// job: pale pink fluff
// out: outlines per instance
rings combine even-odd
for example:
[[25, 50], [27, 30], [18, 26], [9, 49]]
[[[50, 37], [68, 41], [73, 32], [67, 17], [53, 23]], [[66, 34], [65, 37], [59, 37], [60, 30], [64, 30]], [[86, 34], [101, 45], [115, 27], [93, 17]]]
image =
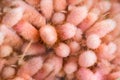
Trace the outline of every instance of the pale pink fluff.
[[74, 27], [74, 25], [69, 23], [65, 23], [65, 24], [58, 26], [57, 29], [58, 35], [61, 39], [62, 40], [66, 40], [71, 38], [74, 37], [75, 34], [77, 29], [75, 25]]
[[65, 10], [67, 6], [67, 4], [66, 0], [53, 0], [54, 2], [54, 7], [55, 11], [59, 11], [57, 12]]
[[55, 43], [57, 40], [57, 33], [54, 27], [55, 26], [48, 25], [44, 25], [46, 26], [41, 27], [39, 31], [40, 32], [40, 36], [41, 38], [46, 44], [51, 45], [55, 44]]
[[114, 54], [115, 53], [117, 49], [117, 45], [115, 43], [111, 42], [108, 44], [109, 54]]
[[4, 41], [5, 37], [5, 34], [2, 32], [0, 32], [0, 45], [2, 45]]
[[4, 67], [2, 74], [3, 79], [7, 79], [12, 78], [14, 77], [16, 72], [15, 68], [8, 66], [6, 67]]
[[79, 43], [75, 41], [72, 41], [68, 43], [68, 45], [70, 48], [71, 54], [73, 54], [79, 51], [80, 49], [80, 44]]
[[78, 62], [80, 66], [85, 67], [89, 67], [94, 65], [97, 61], [97, 57], [95, 53], [93, 51], [89, 50], [87, 51], [86, 51], [80, 54], [79, 57], [79, 61]]
[[[39, 28], [42, 26], [44, 26], [46, 23], [45, 17], [44, 17], [33, 7], [24, 2], [25, 1], [19, 0], [14, 0], [16, 1], [13, 1], [12, 0], [11, 5], [18, 6], [22, 7], [24, 9], [24, 13], [23, 18], [24, 19], [28, 21], [32, 24]], [[34, 16], [33, 17], [33, 15], [34, 15]]]
[[110, 73], [114, 67], [114, 65], [112, 65], [109, 61], [102, 59], [104, 60], [99, 61], [97, 64], [96, 70], [100, 72], [101, 74], [106, 75]]
[[68, 5], [68, 11], [70, 11], [76, 8], [76, 6], [74, 5]]
[[80, 80], [96, 80], [96, 79], [93, 73], [90, 69], [85, 68], [81, 68], [77, 71], [76, 75], [77, 79]]
[[92, 34], [88, 36], [86, 42], [88, 48], [95, 49], [99, 47], [101, 43], [101, 41], [98, 35], [94, 34]]
[[[39, 70], [35, 76], [34, 75], [35, 80], [43, 80], [45, 78], [50, 77], [55, 77], [55, 76], [59, 71], [60, 73], [61, 67], [62, 69], [63, 62], [62, 58], [59, 57], [54, 55], [50, 55], [47, 59], [43, 64], [43, 65], [42, 69]], [[51, 74], [50, 75], [50, 73], [51, 73]], [[50, 79], [51, 79], [52, 78], [50, 78]]]
[[118, 58], [120, 56], [119, 52], [120, 54], [120, 37], [117, 37], [113, 42], [117, 45], [117, 49], [115, 54]]
[[38, 69], [41, 69], [43, 64], [43, 60], [42, 57], [35, 57], [31, 59], [21, 66], [18, 70], [18, 71], [17, 75], [22, 77], [26, 74], [27, 75], [32, 76], [40, 70]]
[[13, 27], [15, 31], [25, 39], [29, 41], [31, 41], [31, 39], [34, 43], [35, 42], [39, 40], [39, 31], [27, 21], [22, 20]]
[[[8, 27], [12, 27], [16, 24], [21, 20], [23, 16], [24, 10], [22, 7], [16, 7], [18, 8], [14, 8], [8, 12], [6, 14], [3, 18], [2, 21], [2, 23], [7, 25]], [[17, 15], [16, 16], [16, 14], [17, 14]]]
[[68, 60], [66, 64], [65, 63], [63, 70], [64, 68], [64, 70], [67, 75], [74, 74], [75, 71], [77, 71], [78, 66], [76, 57], [72, 57], [68, 58]]
[[113, 16], [113, 20], [117, 21], [115, 22], [117, 23], [115, 28], [109, 35], [112, 37], [111, 40], [115, 39], [118, 35], [119, 37], [120, 31], [120, 26], [119, 28], [120, 22], [120, 13], [117, 14]]
[[89, 12], [87, 16], [84, 20], [78, 27], [80, 27], [83, 32], [90, 28], [91, 26], [92, 25], [93, 25], [98, 18], [98, 16], [99, 14], [92, 11], [90, 12]]
[[60, 12], [56, 12], [56, 14], [55, 12], [52, 18], [52, 23], [55, 24], [62, 24], [64, 22], [65, 18], [65, 14]]
[[91, 9], [94, 5], [95, 4], [96, 4], [98, 0], [83, 0], [88, 9]]
[[13, 48], [11, 46], [7, 45], [2, 45], [0, 48], [0, 56], [1, 58], [10, 56], [12, 54], [13, 50]]
[[111, 42], [112, 43], [107, 44], [109, 45], [103, 44], [102, 43], [98, 49], [97, 53], [98, 59], [101, 59], [99, 60], [104, 59], [105, 59], [110, 61], [114, 59], [115, 57], [115, 53], [117, 48], [116, 44], [115, 44]]
[[[110, 19], [106, 19], [98, 22], [86, 32], [86, 34], [87, 36], [91, 34], [95, 34], [99, 36], [101, 38], [105, 36], [107, 34], [114, 30], [116, 26], [116, 22], [114, 20]], [[109, 27], [108, 28], [108, 26], [109, 26]]]
[[55, 49], [55, 53], [59, 56], [61, 57], [65, 57], [69, 56], [70, 52], [70, 49], [68, 45], [64, 43], [59, 43]]
[[83, 32], [82, 31], [80, 28], [77, 28], [76, 32], [73, 38], [75, 41], [80, 42], [81, 41]]
[[55, 79], [56, 75], [57, 73], [58, 75], [58, 71], [59, 73], [62, 68], [63, 64], [63, 59], [59, 57], [55, 56], [53, 58], [53, 62], [54, 66], [53, 64], [53, 69], [52, 73], [48, 76], [46, 76], [48, 77], [44, 79], [46, 80], [50, 80], [53, 79], [51, 80]]
[[5, 34], [5, 36], [4, 43], [9, 45], [15, 48], [16, 49], [20, 48], [22, 46], [23, 42], [23, 41], [16, 33], [13, 29], [9, 28], [8, 27], [4, 25], [0, 25], [0, 31]]
[[72, 10], [70, 10], [72, 11], [68, 14], [67, 19], [66, 21], [75, 25], [78, 25], [80, 23], [86, 18], [88, 11], [86, 6], [81, 6], [77, 7]]
[[94, 74], [94, 75], [96, 79], [94, 80], [106, 80], [106, 76], [103, 75], [100, 71], [96, 71]]
[[42, 14], [44, 15], [46, 19], [50, 19], [52, 15], [53, 11], [53, 0], [41, 0], [40, 2], [40, 6]]
[[111, 8], [111, 3], [108, 1], [100, 1], [97, 6], [98, 8], [101, 12], [102, 13], [104, 13], [110, 10]]

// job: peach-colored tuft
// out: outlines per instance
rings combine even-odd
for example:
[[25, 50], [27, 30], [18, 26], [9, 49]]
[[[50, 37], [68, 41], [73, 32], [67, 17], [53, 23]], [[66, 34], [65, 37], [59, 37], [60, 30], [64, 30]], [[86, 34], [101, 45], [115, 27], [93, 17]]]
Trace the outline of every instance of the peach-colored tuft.
[[31, 59], [25, 63], [26, 64], [21, 65], [20, 69], [18, 69], [18, 71], [17, 75], [22, 77], [23, 75], [24, 77], [24, 74], [31, 76], [32, 76], [40, 70], [38, 69], [41, 69], [43, 64], [43, 60], [42, 57], [35, 57]]
[[52, 15], [53, 11], [53, 0], [41, 0], [40, 2], [40, 6], [42, 14], [44, 15], [46, 19], [50, 19]]
[[74, 25], [69, 23], [66, 23], [57, 27], [58, 36], [63, 40], [66, 40], [71, 38], [74, 37], [75, 34], [77, 29], [75, 25], [74, 27]]
[[35, 42], [39, 40], [39, 31], [33, 26], [28, 22], [23, 20], [21, 20], [18, 24], [14, 26], [14, 30], [25, 39], [31, 41]]
[[[20, 7], [16, 8], [15, 8], [6, 13], [7, 14], [3, 17], [2, 22], [2, 23], [7, 25], [8, 27], [12, 27], [16, 24], [22, 19], [24, 11], [24, 9]], [[17, 15], [16, 16], [16, 14], [17, 14]]]
[[65, 18], [65, 14], [63, 13], [58, 12], [54, 13], [54, 14], [52, 18], [52, 23], [55, 24], [62, 24], [64, 22]]
[[70, 52], [70, 49], [68, 45], [64, 43], [59, 43], [55, 49], [55, 53], [59, 56], [61, 57], [65, 57], [69, 56]]
[[39, 31], [40, 32], [40, 36], [45, 43], [49, 45], [51, 45], [55, 44], [55, 43], [57, 40], [57, 33], [54, 27], [55, 26], [50, 25], [46, 25], [42, 27], [41, 27]]
[[79, 59], [79, 65], [82, 67], [88, 67], [92, 66], [97, 62], [97, 58], [96, 54], [92, 51], [88, 50], [90, 51], [86, 51], [80, 54]]
[[57, 12], [65, 10], [67, 6], [67, 1], [65, 0], [53, 0], [54, 2], [54, 7], [55, 11], [59, 11]]
[[[109, 33], [113, 30], [114, 30], [116, 26], [116, 22], [114, 20], [110, 19], [105, 19], [107, 20], [103, 20], [99, 22], [98, 22], [86, 32], [86, 35], [95, 34], [99, 36], [100, 38], [105, 36], [105, 35]], [[109, 27], [108, 28], [108, 26], [109, 26]]]
[[81, 68], [77, 71], [76, 75], [78, 79], [79, 80], [96, 80], [94, 75], [92, 71], [89, 69], [85, 68]]
[[101, 41], [98, 35], [92, 34], [88, 36], [86, 42], [88, 48], [95, 49], [99, 47], [101, 43]]
[[67, 18], [67, 22], [71, 23], [75, 25], [77, 25], [83, 21], [86, 17], [88, 12], [87, 8], [84, 6], [80, 6], [82, 7], [77, 7], [72, 10], [71, 11], [68, 15]]

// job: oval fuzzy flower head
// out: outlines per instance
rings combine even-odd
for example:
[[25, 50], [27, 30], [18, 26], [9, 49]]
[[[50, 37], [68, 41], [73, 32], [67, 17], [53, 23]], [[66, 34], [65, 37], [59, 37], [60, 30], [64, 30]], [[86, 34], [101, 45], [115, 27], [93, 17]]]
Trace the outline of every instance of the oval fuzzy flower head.
[[116, 22], [114, 20], [110, 19], [107, 19], [103, 20], [99, 22], [98, 22], [86, 32], [86, 34], [87, 36], [91, 34], [95, 34], [99, 36], [101, 38], [105, 36], [107, 34], [114, 30], [116, 26]]
[[70, 39], [73, 37], [74, 37], [75, 33], [76, 35], [76, 30], [77, 30], [76, 26], [72, 25], [74, 24], [68, 23], [66, 23], [57, 27], [58, 36], [59, 36], [61, 40], [65, 40]]
[[68, 14], [67, 18], [67, 22], [71, 23], [72, 24], [77, 25], [83, 21], [87, 16], [88, 10], [86, 6], [80, 6], [78, 7], [77, 7], [72, 10], [71, 10], [70, 14]]
[[48, 25], [44, 25], [46, 26], [41, 27], [39, 31], [40, 32], [40, 36], [44, 43], [48, 44], [46, 45], [51, 45], [55, 44], [55, 43], [57, 40], [57, 33], [54, 27], [55, 26]]
[[0, 0], [0, 23], [1, 21], [0, 28], [0, 80], [119, 80], [120, 76], [120, 0]]
[[82, 55], [79, 56], [79, 60], [78, 61], [80, 66], [83, 67], [89, 67], [94, 65], [97, 61], [97, 57], [95, 53], [94, 52], [89, 50], [90, 51], [86, 51], [80, 54]]
[[70, 52], [70, 49], [68, 45], [64, 43], [59, 43], [57, 47], [55, 49], [56, 56], [57, 55], [61, 57], [65, 57], [69, 56]]
[[23, 20], [22, 20], [13, 27], [15, 31], [25, 39], [29, 41], [37, 42], [39, 39], [39, 31], [27, 21]]
[[95, 49], [99, 47], [101, 42], [101, 41], [98, 35], [92, 34], [88, 36], [86, 42], [88, 48]]
[[21, 7], [16, 7], [18, 8], [13, 8], [13, 9], [7, 12], [5, 16], [3, 16], [2, 23], [7, 25], [8, 26], [12, 27], [19, 22], [22, 18], [24, 13], [24, 9]]

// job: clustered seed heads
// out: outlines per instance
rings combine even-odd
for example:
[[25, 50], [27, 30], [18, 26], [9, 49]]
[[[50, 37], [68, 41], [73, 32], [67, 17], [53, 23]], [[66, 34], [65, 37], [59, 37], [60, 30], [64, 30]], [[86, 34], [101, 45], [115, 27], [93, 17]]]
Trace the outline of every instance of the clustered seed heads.
[[120, 20], [120, 0], [0, 0], [0, 80], [119, 80], [120, 78]]

